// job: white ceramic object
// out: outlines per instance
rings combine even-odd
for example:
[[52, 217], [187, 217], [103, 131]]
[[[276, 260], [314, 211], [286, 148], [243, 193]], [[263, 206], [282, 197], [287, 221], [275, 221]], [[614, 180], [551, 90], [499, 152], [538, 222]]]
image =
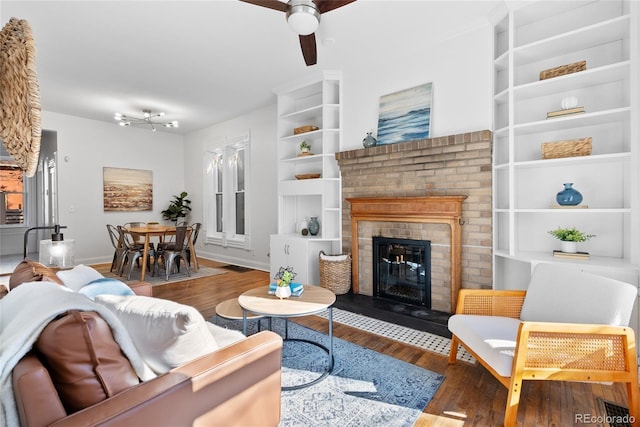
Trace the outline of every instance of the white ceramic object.
[[287, 298], [291, 295], [291, 291], [290, 286], [277, 286], [276, 289], [275, 294], [279, 299]]
[[567, 241], [561, 241], [561, 251], [567, 253], [577, 253], [577, 242]]

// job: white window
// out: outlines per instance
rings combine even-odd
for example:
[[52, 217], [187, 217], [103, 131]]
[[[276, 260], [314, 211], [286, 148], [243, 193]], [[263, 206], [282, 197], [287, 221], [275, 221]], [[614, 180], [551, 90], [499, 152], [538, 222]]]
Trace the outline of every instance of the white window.
[[205, 191], [206, 199], [204, 216], [206, 235], [206, 243], [250, 250], [250, 233], [249, 210], [244, 208], [249, 206], [250, 194], [248, 186], [250, 165], [250, 138], [248, 133], [234, 138], [226, 139], [215, 144], [205, 150]]

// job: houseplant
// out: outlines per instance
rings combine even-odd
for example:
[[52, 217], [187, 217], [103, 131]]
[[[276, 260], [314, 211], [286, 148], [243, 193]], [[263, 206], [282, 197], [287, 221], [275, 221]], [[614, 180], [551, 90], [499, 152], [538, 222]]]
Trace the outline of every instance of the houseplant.
[[167, 208], [161, 212], [163, 219], [173, 221], [171, 222], [177, 223], [178, 219], [186, 217], [191, 209], [190, 205], [191, 201], [186, 198], [189, 193], [182, 191], [179, 196], [174, 195], [172, 200]]
[[596, 236], [581, 231], [575, 228], [576, 227], [568, 228], [559, 227], [555, 229], [547, 232], [561, 241], [561, 248], [562, 252], [573, 253], [577, 252], [577, 243], [587, 241], [591, 238]]
[[287, 267], [285, 268], [281, 267], [275, 277], [277, 286], [275, 293], [280, 299], [287, 298], [291, 295], [291, 290], [290, 286], [291, 282], [296, 275], [292, 267]]
[[303, 140], [300, 144], [299, 146], [301, 153], [309, 153], [311, 148], [310, 144], [305, 141], [307, 140]]

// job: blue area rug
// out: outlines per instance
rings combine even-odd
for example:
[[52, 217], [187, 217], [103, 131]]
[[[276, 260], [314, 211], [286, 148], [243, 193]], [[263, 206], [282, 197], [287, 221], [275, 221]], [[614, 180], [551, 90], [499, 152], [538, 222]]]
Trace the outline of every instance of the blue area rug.
[[[280, 427], [318, 426], [412, 426], [433, 396], [444, 379], [443, 376], [416, 366], [334, 337], [333, 341], [334, 367], [332, 374], [316, 384], [306, 388], [282, 392], [282, 410]], [[285, 341], [283, 353], [283, 386], [290, 386], [311, 381], [316, 378], [327, 368], [329, 359], [327, 353], [322, 349], [304, 342]], [[309, 340], [329, 347], [329, 336], [289, 321], [288, 338]], [[273, 319], [273, 330], [284, 336], [284, 320]], [[218, 320], [219, 325], [241, 330], [241, 322]], [[257, 321], [249, 321], [248, 335], [257, 331]], [[264, 328], [268, 321], [262, 320]]]

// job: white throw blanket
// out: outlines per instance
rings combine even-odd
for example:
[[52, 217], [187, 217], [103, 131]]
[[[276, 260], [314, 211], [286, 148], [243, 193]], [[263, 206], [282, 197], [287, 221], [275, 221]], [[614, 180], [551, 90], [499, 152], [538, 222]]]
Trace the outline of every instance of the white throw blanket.
[[12, 387], [11, 373], [19, 360], [30, 350], [44, 328], [57, 316], [69, 310], [95, 311], [109, 324], [115, 339], [141, 379], [146, 381], [156, 376], [142, 359], [121, 322], [110, 310], [94, 302], [84, 295], [76, 293], [52, 282], [34, 282], [23, 284], [10, 291], [4, 298], [0, 299], [0, 388], [2, 411], [0, 415], [0, 426], [12, 427], [20, 425]]

